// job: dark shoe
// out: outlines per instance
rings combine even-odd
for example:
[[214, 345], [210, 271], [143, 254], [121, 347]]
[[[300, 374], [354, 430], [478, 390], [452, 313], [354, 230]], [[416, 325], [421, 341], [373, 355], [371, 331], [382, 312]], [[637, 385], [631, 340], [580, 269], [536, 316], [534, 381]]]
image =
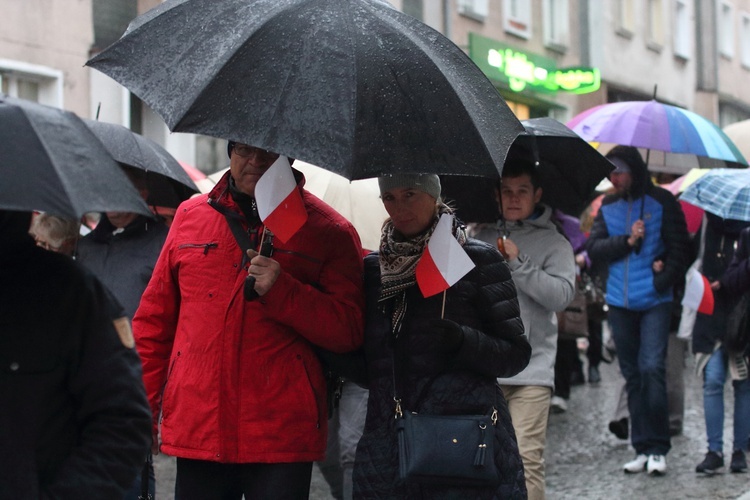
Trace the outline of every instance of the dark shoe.
[[571, 373], [570, 380], [570, 385], [572, 386], [576, 386], [584, 384], [585, 382], [582, 372], [579, 369], [578, 371], [574, 371]]
[[596, 384], [600, 382], [601, 382], [601, 378], [600, 373], [597, 366], [589, 366], [588, 371], [588, 382], [591, 384]]
[[742, 473], [746, 472], [748, 468], [745, 453], [741, 450], [735, 450], [732, 455], [730, 467], [730, 471], [733, 473]]
[[720, 469], [724, 467], [724, 460], [722, 454], [712, 451], [708, 451], [705, 456], [704, 460], [700, 464], [696, 466], [696, 473], [700, 473], [708, 475], [713, 475], [720, 471]]
[[623, 418], [619, 420], [614, 420], [609, 422], [609, 430], [618, 438], [623, 440], [627, 440], [629, 435], [629, 423], [628, 418]]

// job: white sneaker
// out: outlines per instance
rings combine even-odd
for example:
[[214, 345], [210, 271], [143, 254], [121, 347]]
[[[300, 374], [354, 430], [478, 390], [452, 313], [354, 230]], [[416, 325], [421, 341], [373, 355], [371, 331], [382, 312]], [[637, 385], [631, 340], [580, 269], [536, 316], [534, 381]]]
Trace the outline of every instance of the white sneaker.
[[567, 411], [567, 404], [564, 398], [557, 396], [553, 396], [551, 399], [551, 411], [558, 414]]
[[624, 464], [623, 469], [625, 473], [638, 473], [644, 471], [649, 460], [649, 456], [642, 454], [638, 454], [635, 459], [631, 461]]
[[664, 455], [649, 455], [647, 463], [647, 471], [649, 475], [656, 476], [660, 476], [666, 474], [666, 460]]

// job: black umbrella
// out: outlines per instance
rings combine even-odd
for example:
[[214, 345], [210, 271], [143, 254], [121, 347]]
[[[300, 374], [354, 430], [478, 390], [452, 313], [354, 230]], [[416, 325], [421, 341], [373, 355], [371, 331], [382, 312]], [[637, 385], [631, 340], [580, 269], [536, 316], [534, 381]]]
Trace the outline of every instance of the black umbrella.
[[146, 180], [149, 191], [149, 196], [147, 202], [151, 205], [169, 207], [177, 207], [180, 203], [199, 191], [189, 176], [176, 159], [161, 146], [153, 141], [138, 134], [123, 126], [119, 125], [85, 119], [85, 123], [94, 133], [104, 145], [115, 160], [124, 166], [141, 170], [147, 173]]
[[324, 167], [351, 179], [368, 178], [392, 172], [416, 172], [486, 176], [497, 175], [512, 141], [523, 129], [492, 84], [463, 51], [440, 33], [380, 0], [168, 0], [133, 21], [121, 39], [86, 63], [123, 84], [162, 116], [172, 131], [200, 133], [262, 147]]
[[[542, 202], [578, 218], [595, 195], [595, 188], [615, 167], [594, 148], [562, 123], [551, 118], [537, 118], [521, 121], [526, 131], [514, 141], [506, 159], [524, 159], [536, 163], [543, 191]], [[479, 182], [472, 178], [451, 177], [443, 179], [443, 197], [454, 202], [460, 218], [468, 222], [493, 222], [500, 216], [495, 198], [495, 182]]]
[[101, 143], [80, 118], [73, 113], [0, 94], [0, 194], [0, 209], [22, 211], [38, 210], [78, 220], [86, 212], [119, 211], [153, 214], [122, 170]]

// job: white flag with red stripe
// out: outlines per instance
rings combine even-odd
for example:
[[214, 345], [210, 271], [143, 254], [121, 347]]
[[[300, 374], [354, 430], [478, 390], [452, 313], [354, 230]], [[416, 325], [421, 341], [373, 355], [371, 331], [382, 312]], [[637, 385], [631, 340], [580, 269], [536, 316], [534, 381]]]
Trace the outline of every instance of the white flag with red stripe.
[[428, 297], [448, 289], [476, 266], [453, 235], [453, 215], [443, 214], [430, 238], [416, 269], [416, 279], [419, 287], [424, 297]]
[[714, 295], [707, 278], [694, 268], [690, 267], [686, 279], [685, 291], [682, 301], [682, 305], [689, 308], [708, 315], [712, 315], [714, 310]]
[[307, 219], [307, 214], [300, 191], [295, 180], [288, 158], [282, 155], [274, 162], [258, 181], [255, 188], [255, 196], [259, 215], [264, 224], [268, 227], [273, 234], [283, 242], [287, 242], [304, 224]]

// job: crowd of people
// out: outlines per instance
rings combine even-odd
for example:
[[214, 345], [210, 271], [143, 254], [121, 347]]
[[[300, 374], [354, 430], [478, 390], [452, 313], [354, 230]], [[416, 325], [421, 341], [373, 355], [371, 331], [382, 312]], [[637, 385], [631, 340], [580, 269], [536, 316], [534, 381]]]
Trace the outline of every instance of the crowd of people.
[[[549, 414], [565, 410], [572, 383], [599, 383], [598, 363], [617, 359], [623, 378], [622, 404], [610, 423], [611, 432], [631, 442], [636, 457], [622, 466], [625, 473], [666, 474], [672, 435], [681, 432], [682, 406], [670, 404], [675, 378], [668, 369], [670, 352], [680, 370], [685, 351], [670, 347], [677, 327], [685, 275], [692, 261], [708, 279], [716, 300], [713, 314], [695, 313], [691, 344], [697, 373], [703, 379], [707, 453], [695, 472], [710, 475], [724, 467], [724, 451], [731, 452], [730, 471], [745, 472], [750, 433], [749, 346], [726, 345], [724, 333], [738, 298], [750, 291], [750, 224], [706, 214], [701, 232], [690, 236], [676, 197], [653, 183], [638, 150], [621, 146], [610, 151], [612, 192], [604, 198], [590, 228], [541, 202], [543, 193], [533, 161], [508, 160], [494, 192], [501, 216], [497, 224], [465, 224], [443, 200], [438, 175], [396, 174], [378, 178], [382, 202], [388, 214], [377, 250], [363, 258], [359, 235], [348, 221], [304, 188], [304, 175], [293, 171], [308, 219], [289, 241], [279, 241], [260, 218], [256, 201], [258, 180], [281, 156], [273, 151], [229, 142], [230, 169], [209, 193], [182, 202], [169, 229], [158, 217], [105, 212], [92, 232], [79, 239], [79, 224], [49, 215], [0, 212], [0, 270], [4, 283], [0, 322], [11, 334], [2, 336], [0, 388], [7, 397], [0, 415], [5, 475], [0, 490], [17, 492], [19, 497], [72, 497], [84, 493], [133, 499], [155, 491], [151, 454], [165, 453], [178, 458], [175, 493], [177, 499], [308, 498], [313, 464], [319, 462], [336, 498], [545, 498], [544, 455]], [[441, 484], [410, 477], [405, 470], [399, 416], [404, 412], [429, 415], [492, 415], [491, 425], [481, 433], [493, 442], [489, 458], [477, 452], [475, 465], [491, 461], [497, 473], [490, 482]], [[418, 265], [442, 216], [451, 219], [450, 233], [474, 265], [441, 294], [424, 297], [418, 285]], [[579, 293], [585, 296], [588, 373], [584, 378], [579, 341], [559, 333], [560, 316]], [[723, 446], [724, 386], [729, 378], [734, 388], [734, 434], [731, 450]], [[149, 187], [144, 177], [132, 172], [130, 178], [146, 200]], [[611, 343], [601, 337], [605, 320], [611, 331]], [[263, 241], [273, 250], [259, 252]]]

